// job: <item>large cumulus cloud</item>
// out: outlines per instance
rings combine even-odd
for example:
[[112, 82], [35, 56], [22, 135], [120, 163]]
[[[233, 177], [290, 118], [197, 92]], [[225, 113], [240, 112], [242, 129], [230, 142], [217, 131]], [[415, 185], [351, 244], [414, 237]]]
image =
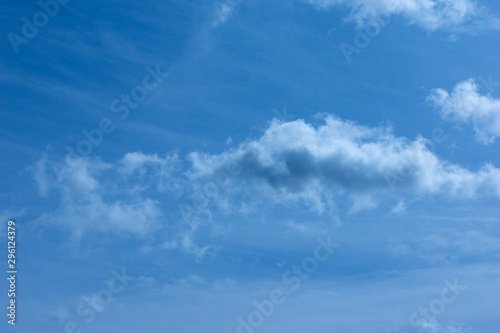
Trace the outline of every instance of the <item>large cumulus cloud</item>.
[[197, 152], [189, 154], [193, 164], [191, 177], [195, 179], [217, 173], [230, 163], [238, 163], [241, 167], [242, 176], [255, 182], [262, 182], [274, 189], [294, 193], [306, 192], [312, 188], [323, 188], [340, 189], [356, 195], [367, 193], [398, 190], [418, 194], [433, 194], [464, 199], [483, 197], [500, 197], [500, 169], [488, 164], [479, 170], [471, 171], [460, 166], [440, 159], [428, 147], [429, 141], [421, 137], [411, 140], [395, 137], [388, 128], [371, 128], [362, 126], [330, 116], [325, 116], [323, 125], [315, 126], [300, 120], [289, 122], [273, 121], [263, 135], [258, 139], [245, 142], [234, 149], [220, 154], [205, 154]]

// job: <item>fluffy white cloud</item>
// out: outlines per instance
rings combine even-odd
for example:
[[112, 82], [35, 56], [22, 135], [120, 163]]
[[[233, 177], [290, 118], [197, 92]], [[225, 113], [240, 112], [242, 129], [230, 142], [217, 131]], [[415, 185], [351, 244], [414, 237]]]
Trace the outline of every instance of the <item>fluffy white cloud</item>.
[[55, 191], [59, 196], [56, 208], [49, 212], [43, 213], [37, 220], [40, 225], [62, 227], [77, 237], [96, 232], [120, 234], [124, 233], [142, 236], [155, 232], [175, 229], [175, 234], [167, 236], [171, 241], [163, 244], [160, 248], [181, 251], [195, 257], [199, 262], [213, 249], [206, 245], [198, 245], [195, 234], [198, 228], [209, 221], [210, 211], [206, 204], [195, 201], [196, 218], [192, 220], [182, 220], [176, 208], [168, 214], [177, 218], [176, 223], [165, 223], [165, 215], [160, 207], [169, 205], [169, 196], [178, 198], [183, 195], [192, 196], [199, 192], [198, 187], [205, 184], [194, 182], [186, 182], [179, 157], [176, 153], [168, 154], [163, 157], [156, 154], [146, 154], [139, 152], [126, 153], [122, 159], [112, 163], [106, 163], [97, 158], [77, 160], [73, 168], [65, 167], [49, 159], [47, 153], [40, 159], [33, 170], [35, 180], [41, 195], [46, 197]]
[[458, 83], [450, 94], [442, 89], [435, 89], [427, 99], [431, 101], [441, 108], [441, 115], [443, 119], [465, 124], [472, 124], [476, 135], [476, 140], [484, 144], [492, 143], [500, 134], [500, 99], [495, 99], [489, 95], [481, 95], [478, 90], [479, 89], [474, 79], [469, 80]]
[[416, 24], [428, 30], [434, 30], [442, 28], [454, 28], [473, 19], [477, 19], [483, 16], [484, 10], [475, 1], [469, 0], [309, 0], [309, 3], [313, 4], [319, 7], [325, 7], [342, 5], [352, 7], [353, 11], [349, 19], [354, 20], [361, 24], [367, 21], [382, 15], [400, 15], [409, 20], [411, 24]]
[[278, 199], [290, 196], [305, 198], [314, 198], [316, 194], [326, 191], [334, 191], [348, 193], [355, 201], [352, 212], [377, 205], [370, 196], [381, 191], [389, 192], [395, 190], [412, 194], [439, 195], [461, 199], [468, 199], [482, 197], [500, 197], [500, 169], [488, 164], [478, 171], [474, 172], [440, 159], [427, 148], [428, 141], [420, 137], [413, 141], [393, 136], [390, 130], [385, 128], [368, 128], [330, 116], [324, 116], [324, 124], [316, 127], [301, 120], [289, 122], [273, 121], [263, 135], [257, 140], [245, 142], [235, 149], [217, 155], [203, 154], [197, 152], [189, 154], [193, 164], [193, 170], [190, 176], [193, 180], [218, 173], [228, 165], [239, 165], [243, 178], [249, 180], [247, 185], [256, 186], [262, 184], [273, 192]]
[[40, 222], [49, 225], [68, 226], [77, 238], [87, 232], [111, 232], [120, 233], [124, 232], [131, 233], [138, 235], [145, 235], [154, 229], [160, 221], [161, 213], [156, 202], [148, 198], [135, 200], [131, 202], [120, 201], [108, 202], [104, 200], [101, 196], [94, 194], [75, 202], [65, 200], [59, 209], [51, 213], [42, 214]]
[[[171, 185], [169, 176], [177, 166], [177, 156], [172, 154], [162, 159], [156, 155], [146, 155], [139, 153], [131, 153], [115, 164], [105, 163], [97, 159], [83, 159], [73, 168], [69, 168], [56, 175], [53, 168], [56, 164], [45, 155], [37, 162], [37, 166], [34, 171], [34, 176], [41, 195], [47, 195], [51, 190], [59, 193], [59, 207], [53, 211], [42, 215], [38, 220], [45, 225], [51, 225], [64, 226], [70, 229], [76, 237], [88, 232], [123, 232], [144, 235], [155, 229], [163, 216], [158, 206], [158, 202], [141, 193], [153, 186], [158, 190], [170, 189], [175, 190]], [[139, 182], [141, 186], [134, 185]]]
[[[212, 220], [212, 211], [246, 213], [248, 209], [257, 210], [265, 204], [305, 204], [318, 213], [334, 220], [338, 218], [339, 206], [351, 205], [348, 214], [375, 208], [383, 198], [395, 191], [403, 195], [430, 195], [458, 199], [474, 199], [484, 197], [500, 197], [500, 169], [488, 164], [477, 171], [472, 171], [440, 159], [427, 148], [428, 141], [420, 137], [413, 140], [395, 137], [388, 128], [362, 126], [327, 115], [321, 119], [322, 123], [316, 126], [300, 120], [285, 122], [274, 120], [259, 139], [246, 141], [235, 148], [219, 154], [192, 153], [188, 155], [191, 165], [185, 173], [180, 167], [181, 162], [176, 154], [164, 156], [129, 153], [115, 163], [105, 163], [97, 159], [86, 159], [57, 180], [46, 155], [38, 163], [34, 174], [42, 195], [54, 190], [59, 193], [59, 208], [40, 217], [44, 223], [70, 226], [77, 235], [90, 231], [115, 231], [142, 234], [155, 230], [163, 216], [157, 200], [167, 192], [180, 197], [180, 204], [172, 214], [179, 219], [177, 237], [170, 238], [171, 243], [165, 244], [165, 248], [182, 250], [199, 258], [203, 257], [210, 248], [197, 245], [195, 234]], [[396, 213], [404, 211], [404, 201], [392, 210]]]

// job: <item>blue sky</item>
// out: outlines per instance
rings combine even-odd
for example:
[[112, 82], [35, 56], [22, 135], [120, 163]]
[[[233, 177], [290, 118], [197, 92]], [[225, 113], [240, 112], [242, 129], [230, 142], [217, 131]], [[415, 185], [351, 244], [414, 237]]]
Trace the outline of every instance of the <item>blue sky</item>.
[[[138, 332], [365, 332], [497, 332], [500, 325], [499, 309], [500, 209], [500, 82], [499, 61], [500, 4], [494, 1], [403, 0], [151, 1], [147, 3], [52, 1], [11, 3], [3, 8], [0, 70], [1, 167], [0, 242], [5, 249], [7, 220], [16, 219], [18, 231], [18, 317], [15, 329], [2, 320], [2, 332]], [[1, 290], [9, 290], [2, 278]]]

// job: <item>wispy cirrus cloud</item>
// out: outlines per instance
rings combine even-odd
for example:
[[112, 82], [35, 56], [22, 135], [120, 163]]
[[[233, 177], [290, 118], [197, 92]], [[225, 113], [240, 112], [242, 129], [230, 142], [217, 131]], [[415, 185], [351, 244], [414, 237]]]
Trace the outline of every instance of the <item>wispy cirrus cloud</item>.
[[440, 88], [434, 89], [427, 99], [432, 102], [441, 109], [440, 112], [442, 118], [459, 124], [468, 124], [472, 125], [476, 135], [476, 141], [486, 145], [492, 143], [500, 134], [500, 100], [494, 98], [489, 94], [480, 94], [478, 85], [474, 79], [470, 79], [457, 84], [450, 93], [445, 90]]

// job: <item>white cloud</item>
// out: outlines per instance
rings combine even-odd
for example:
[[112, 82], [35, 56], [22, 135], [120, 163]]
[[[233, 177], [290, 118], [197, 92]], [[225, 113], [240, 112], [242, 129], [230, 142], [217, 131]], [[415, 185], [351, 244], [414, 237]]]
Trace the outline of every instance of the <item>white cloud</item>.
[[[76, 167], [67, 169], [57, 177], [53, 170], [54, 162], [49, 160], [46, 153], [38, 162], [33, 174], [41, 195], [47, 195], [51, 190], [59, 193], [59, 206], [54, 211], [42, 214], [38, 221], [44, 225], [64, 226], [70, 229], [76, 237], [88, 232], [123, 232], [144, 235], [155, 229], [163, 216], [157, 202], [140, 192], [154, 185], [159, 189], [164, 189], [170, 183], [165, 180], [177, 163], [176, 155], [172, 155], [162, 159], [155, 155], [146, 155], [139, 153], [131, 153], [115, 164], [105, 163], [97, 159], [82, 159]], [[134, 183], [142, 183], [139, 191]], [[147, 181], [144, 176], [148, 175]]]
[[165, 249], [172, 250], [181, 250], [188, 254], [193, 256], [197, 262], [201, 262], [204, 258], [207, 253], [212, 247], [206, 246], [201, 246], [197, 245], [193, 239], [195, 230], [189, 230], [189, 231], [177, 236], [177, 238], [173, 240], [164, 242], [161, 247]]
[[500, 99], [495, 99], [489, 95], [481, 95], [477, 84], [473, 78], [468, 80], [458, 83], [450, 93], [442, 89], [434, 89], [427, 99], [431, 101], [441, 108], [441, 115], [443, 119], [465, 124], [472, 124], [474, 130], [476, 135], [476, 140], [484, 144], [492, 143], [500, 134]]
[[309, 0], [310, 3], [321, 8], [340, 5], [352, 7], [353, 11], [349, 19], [357, 21], [359, 24], [363, 24], [382, 15], [400, 15], [406, 18], [412, 24], [416, 24], [428, 30], [444, 29], [455, 28], [472, 20], [486, 20], [485, 10], [474, 1], [470, 0]]
[[392, 189], [412, 194], [441, 195], [457, 199], [470, 199], [482, 197], [500, 197], [500, 169], [488, 164], [478, 171], [474, 172], [440, 159], [426, 148], [427, 141], [420, 137], [412, 141], [402, 138], [394, 137], [388, 128], [368, 128], [330, 116], [324, 116], [324, 124], [316, 127], [301, 120], [289, 122], [273, 121], [260, 139], [243, 143], [236, 148], [223, 153], [214, 155], [195, 152], [189, 155], [194, 167], [189, 177], [194, 180], [212, 175], [224, 169], [226, 165], [237, 164], [241, 167], [241, 176], [248, 181], [246, 188], [253, 186], [258, 188], [259, 197], [265, 197], [268, 192], [278, 201], [285, 201], [291, 199], [300, 199], [311, 202], [323, 201], [324, 193], [348, 194], [354, 201], [353, 212], [377, 205], [371, 195], [383, 191], [388, 192]]
[[239, 6], [242, 1], [243, 0], [217, 0], [213, 2], [213, 6], [216, 13], [216, 18], [213, 24], [215, 26], [217, 26], [226, 22], [231, 16], [235, 9]]
[[182, 192], [181, 180], [171, 176], [178, 171], [180, 167], [180, 161], [177, 154], [166, 155], [163, 159], [156, 154], [149, 155], [139, 152], [132, 152], [126, 154], [118, 163], [118, 171], [121, 176], [129, 180], [134, 179], [136, 185], [133, 189], [138, 190], [144, 190], [151, 187], [155, 187], [158, 192], [170, 191]]
[[326, 233], [326, 226], [321, 224], [322, 223], [318, 223], [318, 221], [314, 221], [314, 223], [302, 223], [294, 221], [289, 221], [286, 225], [287, 229], [291, 231], [307, 237], [322, 235]]
[[99, 195], [90, 195], [89, 197], [83, 198], [77, 202], [68, 201], [62, 204], [62, 207], [51, 213], [45, 214], [40, 218], [41, 222], [51, 225], [66, 225], [71, 228], [74, 235], [79, 237], [86, 232], [126, 232], [138, 235], [145, 235], [154, 229], [159, 222], [161, 215], [161, 211], [157, 206], [157, 202], [148, 198], [135, 200], [131, 202], [123, 202], [121, 201], [109, 202], [104, 201]]
[[422, 318], [416, 321], [416, 325], [413, 326], [413, 331], [421, 333], [478, 333], [480, 332], [472, 328], [468, 327], [463, 324], [459, 324], [454, 322], [449, 322], [444, 325], [441, 324], [434, 318], [430, 320], [428, 319]]
[[[34, 178], [42, 196], [48, 196], [52, 191], [60, 195], [57, 208], [42, 214], [36, 221], [43, 226], [53, 226], [68, 229], [76, 238], [86, 234], [99, 232], [120, 234], [125, 233], [141, 236], [147, 235], [154, 231], [158, 231], [163, 226], [167, 228], [176, 228], [176, 234], [171, 242], [165, 242], [160, 248], [180, 251], [191, 255], [200, 261], [214, 249], [210, 246], [197, 244], [195, 238], [196, 231], [202, 224], [206, 224], [206, 219], [211, 214], [207, 206], [196, 207], [201, 214], [195, 221], [182, 221], [175, 207], [171, 215], [179, 219], [175, 225], [165, 223], [165, 216], [160, 208], [162, 204], [169, 206], [168, 202], [160, 203], [159, 198], [178, 197], [192, 192], [196, 194], [199, 183], [187, 183], [177, 154], [167, 154], [164, 158], [154, 154], [146, 154], [139, 152], [126, 153], [123, 158], [113, 163], [106, 163], [97, 158], [78, 160], [75, 168], [67, 168], [58, 174], [54, 168], [55, 162], [50, 160], [45, 153], [33, 169]], [[141, 248], [147, 252], [153, 248]]]
[[370, 210], [376, 207], [377, 207], [377, 202], [369, 195], [356, 195], [354, 196], [353, 197], [353, 204], [349, 211], [349, 214], [355, 214], [360, 212], [364, 210]]
[[[57, 179], [46, 154], [37, 164], [34, 177], [42, 194], [59, 193], [59, 203], [56, 209], [43, 215], [38, 219], [46, 225], [67, 226], [76, 235], [92, 232], [122, 232], [145, 235], [159, 227], [163, 217], [158, 200], [166, 191], [171, 195], [181, 195], [181, 205], [174, 208], [171, 215], [180, 220], [171, 228], [177, 228], [177, 237], [169, 237], [172, 242], [163, 244], [165, 249], [180, 250], [201, 259], [215, 248], [197, 244], [197, 234], [211, 223], [213, 210], [225, 214], [258, 210], [267, 205], [307, 205], [310, 209], [332, 221], [338, 221], [339, 207], [351, 204], [350, 214], [374, 208], [394, 191], [403, 195], [429, 195], [457, 199], [473, 199], [489, 197], [500, 197], [500, 169], [488, 164], [477, 171], [472, 171], [440, 159], [427, 148], [428, 141], [420, 137], [413, 140], [395, 137], [388, 128], [369, 128], [328, 115], [321, 117], [321, 124], [313, 125], [301, 120], [286, 122], [274, 120], [259, 139], [247, 141], [220, 154], [189, 153], [188, 158], [192, 165], [185, 172], [180, 168], [181, 162], [175, 153], [163, 157], [134, 152], [113, 163], [105, 163], [97, 159], [86, 159]], [[392, 211], [397, 214], [405, 209], [402, 201]]]
[[407, 208], [405, 203], [404, 200], [400, 200], [397, 205], [392, 208], [391, 213], [392, 214], [400, 214], [405, 212]]

